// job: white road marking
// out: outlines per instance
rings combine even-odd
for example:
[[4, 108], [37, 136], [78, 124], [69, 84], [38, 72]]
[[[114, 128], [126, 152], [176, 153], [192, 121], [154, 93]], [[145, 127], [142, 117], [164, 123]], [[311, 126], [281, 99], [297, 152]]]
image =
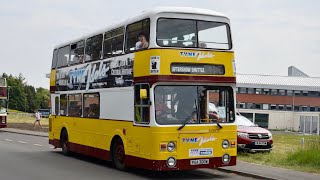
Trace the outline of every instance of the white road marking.
[[54, 146], [49, 146], [49, 148], [54, 149]]
[[12, 142], [14, 140], [6, 139], [4, 140], [7, 141]]
[[32, 144], [36, 146], [40, 146], [41, 147], [43, 145], [39, 144]]
[[20, 141], [16, 141], [23, 144], [26, 144], [28, 142]]

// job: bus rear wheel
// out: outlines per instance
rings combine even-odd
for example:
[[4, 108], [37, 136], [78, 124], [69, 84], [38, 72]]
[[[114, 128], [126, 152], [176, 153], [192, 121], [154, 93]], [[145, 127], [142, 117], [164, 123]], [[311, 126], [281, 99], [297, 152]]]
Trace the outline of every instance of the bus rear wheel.
[[68, 134], [66, 130], [63, 130], [61, 134], [60, 142], [62, 150], [62, 152], [65, 156], [69, 156], [70, 155], [69, 144], [68, 138]]
[[121, 139], [119, 138], [117, 138], [114, 142], [112, 146], [112, 161], [115, 168], [124, 171], [122, 170], [126, 170], [125, 159], [125, 151], [123, 143]]

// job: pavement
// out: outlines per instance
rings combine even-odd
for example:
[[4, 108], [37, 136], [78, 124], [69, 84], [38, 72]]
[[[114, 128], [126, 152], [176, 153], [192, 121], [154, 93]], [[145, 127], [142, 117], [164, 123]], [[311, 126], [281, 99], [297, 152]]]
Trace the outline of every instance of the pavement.
[[319, 174], [307, 173], [283, 168], [260, 165], [241, 161], [237, 161], [237, 165], [228, 167], [220, 168], [222, 169], [226, 172], [231, 172], [241, 174], [249, 174], [253, 176], [260, 177], [264, 179], [272, 179], [291, 180], [295, 180], [293, 179], [300, 180], [318, 180], [320, 179], [320, 175]]
[[[257, 179], [275, 179], [292, 180], [296, 179], [297, 180], [301, 180], [305, 179], [312, 180], [318, 180], [320, 179], [320, 175], [318, 174], [307, 173], [286, 169], [277, 167], [273, 167], [244, 162], [242, 161], [237, 161], [237, 165], [228, 167], [218, 168], [217, 170], [221, 172], [229, 173], [252, 178]], [[48, 133], [32, 131], [23, 130], [10, 128], [2, 128], [4, 129], [0, 129], [0, 131], [6, 132], [9, 133], [14, 133], [28, 135], [43, 137], [48, 137]], [[203, 172], [212, 171], [210, 170], [204, 170]]]
[[2, 131], [12, 133], [22, 134], [35, 136], [48, 137], [48, 133], [35, 131], [23, 130], [12, 128], [4, 128], [0, 129], [0, 131]]

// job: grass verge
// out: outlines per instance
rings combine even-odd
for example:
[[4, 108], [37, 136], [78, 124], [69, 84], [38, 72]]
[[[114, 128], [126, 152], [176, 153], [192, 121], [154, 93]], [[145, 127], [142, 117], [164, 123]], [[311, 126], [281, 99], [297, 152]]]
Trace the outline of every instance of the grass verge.
[[41, 120], [40, 122], [43, 127], [42, 130], [39, 126], [33, 127], [33, 123], [35, 122], [35, 117], [32, 115], [34, 114], [20, 113], [9, 113], [7, 119], [7, 127], [10, 128], [15, 128], [24, 130], [39, 131], [44, 132], [48, 132], [48, 128], [49, 122], [48, 118], [41, 118]]
[[[8, 124], [13, 123], [29, 123], [33, 124], [35, 120], [35, 116], [34, 118], [33, 114], [24, 114], [20, 113], [12, 114], [9, 113], [7, 119], [8, 117], [7, 122]], [[48, 118], [41, 118], [41, 124], [44, 125], [48, 125], [49, 123]]]
[[[269, 153], [254, 153], [238, 152], [238, 159], [242, 161], [271, 166], [288, 168], [290, 169], [307, 172], [320, 174], [320, 136], [309, 135], [289, 134], [273, 134], [274, 143], [273, 150]], [[304, 146], [301, 145], [301, 139], [304, 138]]]

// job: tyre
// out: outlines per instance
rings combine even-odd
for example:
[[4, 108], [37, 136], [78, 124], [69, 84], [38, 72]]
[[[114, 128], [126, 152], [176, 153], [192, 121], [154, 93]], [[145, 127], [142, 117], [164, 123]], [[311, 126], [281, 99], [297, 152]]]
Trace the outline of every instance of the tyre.
[[112, 162], [115, 168], [123, 171], [126, 170], [125, 159], [125, 151], [123, 143], [121, 139], [120, 138], [116, 138], [112, 146], [112, 152], [111, 156], [112, 158]]
[[63, 130], [61, 134], [60, 142], [62, 150], [62, 152], [65, 156], [69, 156], [71, 153], [69, 147], [68, 134], [66, 130]]

